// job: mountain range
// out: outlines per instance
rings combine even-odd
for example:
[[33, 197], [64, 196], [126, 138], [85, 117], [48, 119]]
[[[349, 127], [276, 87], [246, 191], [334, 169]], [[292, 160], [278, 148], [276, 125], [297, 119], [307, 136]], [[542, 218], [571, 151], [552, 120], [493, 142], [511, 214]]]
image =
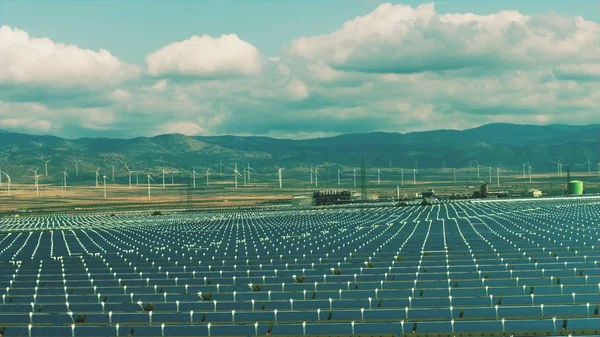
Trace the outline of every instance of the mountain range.
[[581, 170], [589, 159], [594, 170], [600, 160], [600, 124], [578, 126], [570, 125], [546, 125], [489, 124], [466, 130], [441, 130], [406, 133], [388, 133], [382, 132], [347, 134], [331, 137], [295, 140], [250, 136], [188, 136], [173, 134], [125, 139], [91, 138], [68, 139], [52, 136], [34, 135], [4, 131], [0, 132], [0, 167], [15, 177], [31, 175], [30, 169], [37, 167], [43, 171], [44, 164], [41, 159], [49, 159], [49, 170], [58, 173], [68, 167], [69, 173], [74, 171], [74, 160], [80, 160], [79, 171], [93, 172], [98, 167], [108, 168], [114, 165], [124, 172], [126, 164], [133, 170], [148, 172], [159, 172], [163, 166], [180, 171], [210, 167], [217, 172], [221, 160], [225, 170], [231, 170], [237, 161], [240, 168], [248, 162], [256, 170], [272, 170], [275, 166], [286, 168], [311, 165], [359, 167], [363, 156], [367, 166], [387, 168], [390, 164], [394, 167], [413, 168], [456, 167], [468, 167], [471, 160], [485, 166], [519, 168], [527, 161], [538, 170], [556, 171], [556, 161], [560, 160], [565, 164]]

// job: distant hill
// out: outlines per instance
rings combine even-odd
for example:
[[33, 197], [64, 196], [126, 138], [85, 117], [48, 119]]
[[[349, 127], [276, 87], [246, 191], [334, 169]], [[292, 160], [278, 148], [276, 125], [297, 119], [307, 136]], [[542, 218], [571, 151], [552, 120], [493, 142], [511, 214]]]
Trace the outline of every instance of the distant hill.
[[50, 159], [49, 168], [56, 173], [68, 167], [70, 173], [74, 171], [73, 159], [83, 160], [79, 165], [80, 172], [92, 172], [98, 167], [108, 168], [114, 165], [122, 172], [127, 164], [131, 169], [149, 172], [158, 172], [164, 164], [170, 168], [189, 171], [193, 166], [199, 169], [209, 167], [218, 172], [219, 160], [229, 169], [237, 162], [240, 167], [248, 161], [256, 170], [271, 169], [275, 166], [287, 168], [312, 165], [358, 167], [362, 156], [370, 167], [389, 167], [390, 158], [394, 167], [414, 168], [417, 161], [419, 168], [441, 167], [443, 162], [446, 167], [469, 167], [469, 161], [476, 160], [482, 165], [518, 168], [528, 160], [538, 170], [555, 170], [556, 165], [553, 161], [561, 160], [566, 164], [581, 166], [591, 157], [593, 169], [597, 167], [600, 155], [600, 124], [580, 126], [558, 125], [541, 126], [506, 124], [489, 124], [466, 130], [440, 130], [402, 134], [379, 132], [340, 135], [335, 137], [295, 140], [264, 137], [244, 137], [236, 136], [192, 137], [176, 134], [124, 139], [91, 138], [67, 139], [51, 136], [40, 136], [0, 131], [0, 167], [16, 177], [32, 174], [28, 170], [34, 167], [44, 168], [41, 158]]

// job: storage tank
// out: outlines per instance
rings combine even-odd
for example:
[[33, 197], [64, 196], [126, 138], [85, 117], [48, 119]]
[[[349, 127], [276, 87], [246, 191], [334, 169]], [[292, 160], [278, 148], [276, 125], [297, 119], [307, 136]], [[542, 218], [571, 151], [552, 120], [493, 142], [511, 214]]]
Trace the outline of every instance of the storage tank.
[[568, 183], [567, 188], [567, 193], [570, 195], [583, 195], [583, 182], [581, 181], [572, 181]]

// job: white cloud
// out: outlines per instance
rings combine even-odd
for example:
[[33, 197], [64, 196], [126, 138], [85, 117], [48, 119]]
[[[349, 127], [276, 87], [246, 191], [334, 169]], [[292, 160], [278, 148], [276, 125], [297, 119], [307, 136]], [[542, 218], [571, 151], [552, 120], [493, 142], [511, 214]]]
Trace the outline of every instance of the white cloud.
[[229, 34], [214, 38], [208, 35], [194, 36], [186, 40], [172, 43], [150, 54], [146, 58], [149, 73], [153, 76], [177, 76], [207, 78], [245, 76], [258, 74], [261, 69], [261, 55], [258, 49], [249, 43], [242, 40], [235, 34]]
[[60, 43], [56, 43], [47, 38], [38, 38], [30, 37], [28, 33], [22, 30], [4, 25], [0, 27], [0, 85], [18, 85], [47, 86], [51, 87], [60, 86], [72, 87], [77, 86], [95, 87], [115, 83], [138, 76], [140, 68], [123, 62], [104, 49], [94, 51]]
[[339, 29], [329, 34], [299, 38], [291, 42], [288, 52], [292, 55], [319, 62], [325, 62], [338, 69], [380, 73], [411, 73], [479, 67], [489, 68], [500, 67], [538, 66], [566, 62], [577, 62], [600, 63], [600, 24], [586, 21], [579, 17], [544, 16], [527, 16], [515, 11], [504, 11], [486, 16], [471, 14], [438, 14], [432, 4], [422, 5], [415, 8], [402, 5], [382, 4], [371, 13], [347, 22]]
[[298, 80], [294, 80], [286, 87], [286, 91], [291, 99], [298, 100], [304, 99], [308, 97], [309, 96], [309, 92], [305, 84], [302, 82]]

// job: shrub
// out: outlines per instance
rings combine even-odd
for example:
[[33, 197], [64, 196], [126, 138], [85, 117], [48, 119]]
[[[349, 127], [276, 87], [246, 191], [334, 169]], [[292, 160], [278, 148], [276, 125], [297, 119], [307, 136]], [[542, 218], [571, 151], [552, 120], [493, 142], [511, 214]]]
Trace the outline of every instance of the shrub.
[[295, 279], [296, 283], [303, 283], [305, 279], [304, 276], [296, 276]]
[[153, 311], [154, 309], [154, 303], [150, 302], [147, 302], [144, 306], [144, 311], [149, 312], [149, 311]]
[[336, 267], [333, 271], [333, 274], [336, 275], [341, 275], [342, 273], [341, 269], [337, 268]]
[[87, 317], [87, 315], [83, 314], [79, 314], [76, 316], [75, 323], [84, 323]]
[[252, 286], [252, 290], [253, 292], [257, 292], [261, 291], [261, 286], [257, 284], [253, 284]]
[[163, 215], [161, 211], [154, 211], [152, 214], [152, 216], [159, 216]]
[[213, 296], [212, 295], [211, 293], [204, 293], [202, 296], [203, 301], [212, 301]]
[[396, 261], [400, 262], [404, 260], [404, 257], [402, 256], [397, 256], [395, 257]]

